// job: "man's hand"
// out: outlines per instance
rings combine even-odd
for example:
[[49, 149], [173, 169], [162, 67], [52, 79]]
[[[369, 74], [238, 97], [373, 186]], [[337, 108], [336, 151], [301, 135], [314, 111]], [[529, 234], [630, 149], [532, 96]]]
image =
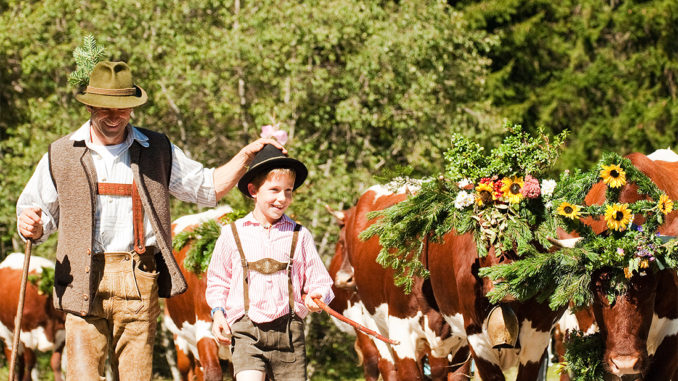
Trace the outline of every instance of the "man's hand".
[[305, 295], [304, 299], [304, 303], [308, 309], [312, 312], [317, 312], [321, 311], [321, 307], [313, 300], [315, 298], [322, 299], [322, 294], [318, 293], [320, 292], [315, 291]]
[[36, 240], [43, 236], [43, 228], [42, 224], [41, 219], [42, 210], [37, 207], [30, 207], [32, 208], [27, 208], [22, 211], [18, 218], [17, 224], [19, 232], [24, 238]]
[[230, 345], [231, 341], [231, 337], [232, 333], [229, 325], [224, 315], [221, 311], [216, 311], [213, 316], [212, 333], [220, 344]]
[[285, 154], [287, 154], [287, 150], [277, 140], [269, 138], [259, 138], [259, 139], [249, 144], [241, 149], [240, 153], [247, 157], [248, 162], [252, 160], [256, 154], [267, 144], [273, 145], [279, 149]]

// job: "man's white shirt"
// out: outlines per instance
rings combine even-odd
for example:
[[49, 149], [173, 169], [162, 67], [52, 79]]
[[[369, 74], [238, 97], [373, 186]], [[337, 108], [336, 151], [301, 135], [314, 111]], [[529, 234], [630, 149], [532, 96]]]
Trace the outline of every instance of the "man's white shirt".
[[[131, 197], [125, 196], [97, 195], [93, 251], [117, 252], [133, 250], [133, 218]], [[76, 141], [83, 141], [90, 150], [97, 174], [98, 182], [132, 184], [133, 175], [130, 165], [129, 148], [135, 140], [144, 147], [149, 147], [148, 137], [132, 125], [128, 125], [128, 133], [125, 141], [119, 145], [109, 146], [96, 145], [92, 142], [90, 122], [88, 121], [73, 134], [70, 139]], [[201, 206], [216, 206], [216, 197], [213, 180], [214, 168], [205, 168], [202, 164], [187, 157], [182, 150], [172, 144], [172, 163], [169, 187], [169, 193], [180, 200], [197, 204]], [[27, 184], [17, 203], [17, 217], [27, 207], [40, 207], [42, 211], [43, 236], [36, 243], [44, 242], [51, 233], [57, 230], [59, 218], [58, 194], [51, 177], [49, 170], [48, 154], [46, 153], [39, 162], [33, 175]], [[144, 230], [146, 237], [146, 246], [155, 245], [156, 238], [149, 218], [144, 215]]]

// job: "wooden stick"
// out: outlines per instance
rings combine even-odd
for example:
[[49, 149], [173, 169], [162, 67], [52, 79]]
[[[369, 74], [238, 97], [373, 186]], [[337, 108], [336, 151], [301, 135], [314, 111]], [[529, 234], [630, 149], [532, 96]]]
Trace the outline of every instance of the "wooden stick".
[[380, 340], [392, 345], [397, 345], [401, 342], [387, 338], [372, 330], [367, 328], [335, 311], [328, 306], [318, 298], [313, 298], [317, 305], [321, 307], [324, 311], [342, 321], [348, 324], [366, 334], [374, 337]]
[[17, 312], [14, 323], [14, 332], [12, 350], [9, 371], [9, 381], [14, 381], [15, 373], [15, 367], [18, 353], [21, 329], [21, 325], [27, 282], [32, 246], [32, 240], [30, 239], [26, 241], [25, 255], [19, 299], [17, 308]]

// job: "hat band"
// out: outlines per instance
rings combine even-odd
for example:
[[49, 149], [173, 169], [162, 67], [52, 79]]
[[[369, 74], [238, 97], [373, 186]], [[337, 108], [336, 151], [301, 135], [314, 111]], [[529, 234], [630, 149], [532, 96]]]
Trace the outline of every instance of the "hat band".
[[86, 93], [101, 95], [118, 96], [128, 96], [135, 95], [137, 90], [134, 88], [110, 89], [91, 87], [93, 86], [87, 86]]

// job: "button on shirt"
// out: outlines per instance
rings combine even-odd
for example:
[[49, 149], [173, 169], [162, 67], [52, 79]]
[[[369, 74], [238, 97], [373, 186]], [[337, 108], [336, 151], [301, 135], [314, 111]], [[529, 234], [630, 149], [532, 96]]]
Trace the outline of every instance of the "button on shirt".
[[[220, 307], [225, 308], [227, 321], [231, 325], [244, 315], [243, 270], [239, 253], [230, 226], [224, 226], [217, 241], [207, 273], [206, 301], [211, 308]], [[323, 296], [322, 300], [328, 305], [334, 296], [331, 289], [332, 281], [317, 252], [312, 235], [308, 229], [301, 227], [293, 260], [292, 275], [295, 305], [295, 313], [303, 319], [309, 312], [302, 300], [301, 295], [317, 291]], [[247, 262], [252, 262], [265, 258], [271, 258], [280, 262], [288, 262], [292, 240], [294, 223], [286, 214], [276, 223], [266, 229], [250, 214], [235, 222]], [[249, 308], [248, 315], [251, 320], [258, 323], [270, 322], [289, 313], [288, 276], [286, 271], [279, 271], [268, 275], [249, 270]]]
[[[115, 252], [133, 250], [133, 217], [131, 196], [97, 195], [95, 215], [94, 251]], [[149, 147], [148, 137], [130, 124], [126, 139], [123, 143], [111, 146], [96, 145], [92, 142], [90, 121], [88, 121], [69, 138], [75, 141], [84, 141], [91, 154], [97, 172], [98, 182], [132, 184], [133, 175], [130, 165], [129, 149], [135, 140], [144, 147]], [[180, 200], [206, 206], [216, 206], [216, 195], [213, 183], [213, 169], [204, 168], [202, 164], [190, 159], [176, 146], [172, 145], [172, 163], [169, 187], [169, 193]], [[58, 195], [50, 174], [48, 153], [41, 158], [33, 175], [27, 184], [17, 203], [17, 217], [25, 208], [38, 206], [42, 209], [43, 236], [36, 242], [42, 242], [52, 233], [57, 230], [59, 218], [59, 208]], [[149, 217], [144, 215], [144, 229], [146, 236], [146, 246], [155, 245], [156, 239]]]

